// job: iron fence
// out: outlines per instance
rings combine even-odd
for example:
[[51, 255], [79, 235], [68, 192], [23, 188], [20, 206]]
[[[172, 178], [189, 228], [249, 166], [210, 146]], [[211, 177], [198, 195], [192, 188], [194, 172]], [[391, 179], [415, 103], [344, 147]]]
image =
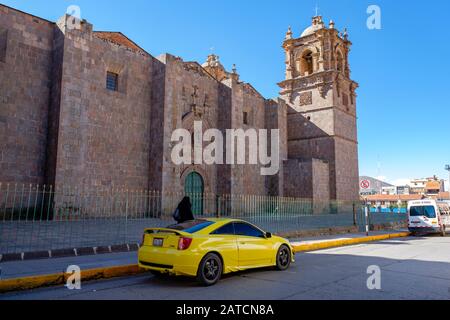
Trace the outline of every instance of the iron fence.
[[[173, 222], [172, 214], [179, 202], [185, 194], [143, 190], [112, 189], [108, 190], [90, 190], [68, 187], [62, 187], [55, 189], [51, 186], [8, 184], [0, 184], [0, 254], [28, 252], [72, 248], [116, 245], [140, 242], [143, 229], [150, 227], [165, 227]], [[274, 233], [282, 233], [306, 230], [364, 225], [363, 205], [358, 202], [330, 201], [315, 201], [308, 199], [251, 195], [220, 195], [204, 193], [206, 194], [189, 194], [191, 201], [198, 204], [199, 212], [194, 212], [195, 217], [227, 217], [244, 219]], [[387, 220], [394, 222], [405, 218], [401, 215], [394, 217], [379, 217], [380, 222]]]

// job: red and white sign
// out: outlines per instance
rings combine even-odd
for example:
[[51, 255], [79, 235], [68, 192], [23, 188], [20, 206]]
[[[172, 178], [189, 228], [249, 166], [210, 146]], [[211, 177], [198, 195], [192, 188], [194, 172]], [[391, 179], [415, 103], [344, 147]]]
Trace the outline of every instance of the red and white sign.
[[362, 180], [360, 184], [360, 187], [363, 189], [369, 189], [370, 187], [370, 181], [368, 180]]

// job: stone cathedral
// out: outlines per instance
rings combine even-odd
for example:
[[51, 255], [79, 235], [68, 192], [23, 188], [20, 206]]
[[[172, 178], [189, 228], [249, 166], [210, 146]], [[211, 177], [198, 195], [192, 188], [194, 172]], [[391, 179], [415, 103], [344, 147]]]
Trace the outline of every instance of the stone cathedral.
[[[227, 72], [217, 55], [210, 55], [203, 64], [166, 54], [154, 57], [120, 32], [95, 31], [92, 24], [83, 20], [73, 29], [73, 17], [65, 15], [55, 23], [0, 4], [0, 181], [51, 185], [57, 189], [67, 185], [80, 188], [122, 188], [171, 192], [200, 192], [216, 194], [265, 195], [307, 198], [325, 202], [331, 200], [358, 201], [358, 159], [356, 113], [356, 83], [351, 80], [348, 58], [351, 44], [346, 31], [340, 34], [332, 21], [327, 27], [320, 16], [313, 17], [311, 25], [297, 38], [289, 28], [282, 45], [286, 55], [286, 69], [284, 80], [279, 83], [280, 95], [277, 99], [266, 99], [250, 84], [242, 80], [234, 67]], [[274, 176], [261, 176], [259, 165], [175, 165], [171, 160], [171, 133], [180, 127], [192, 132], [195, 121], [202, 121], [204, 129], [280, 129], [280, 172]]]

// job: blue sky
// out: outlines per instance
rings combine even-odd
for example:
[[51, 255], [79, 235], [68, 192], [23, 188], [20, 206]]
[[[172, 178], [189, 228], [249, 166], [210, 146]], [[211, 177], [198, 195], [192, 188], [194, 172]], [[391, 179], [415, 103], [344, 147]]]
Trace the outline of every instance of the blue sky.
[[[242, 80], [252, 83], [265, 97], [276, 97], [278, 92], [277, 82], [284, 79], [284, 55], [281, 44], [290, 24], [296, 37], [310, 24], [316, 5], [327, 23], [332, 18], [340, 30], [347, 26], [353, 45], [350, 60], [352, 78], [360, 84], [358, 101], [360, 169], [361, 175], [382, 176], [391, 182], [406, 179], [436, 175], [448, 179], [448, 174], [444, 169], [445, 164], [450, 162], [450, 104], [449, 100], [450, 44], [448, 33], [448, 16], [450, 12], [450, 0], [417, 1], [397, 0], [293, 0], [275, 1], [253, 0], [224, 0], [220, 1], [204, 0], [132, 0], [126, 1], [44, 0], [2, 0], [1, 3], [53, 21], [63, 15], [69, 5], [79, 5], [82, 17], [94, 24], [95, 30], [121, 31], [155, 56], [165, 52], [180, 56], [186, 60], [204, 61], [212, 47], [228, 70], [235, 62]], [[371, 30], [366, 27], [367, 6], [377, 4], [382, 11], [382, 30]]]

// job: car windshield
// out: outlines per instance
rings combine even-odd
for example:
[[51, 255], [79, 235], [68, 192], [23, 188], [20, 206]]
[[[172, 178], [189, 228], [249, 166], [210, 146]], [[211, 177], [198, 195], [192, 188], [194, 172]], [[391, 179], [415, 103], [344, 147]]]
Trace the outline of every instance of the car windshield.
[[420, 216], [424, 216], [430, 218], [436, 218], [436, 212], [434, 206], [415, 206], [410, 208], [410, 216], [414, 216], [415, 217]]
[[177, 230], [185, 232], [190, 233], [192, 234], [202, 230], [211, 225], [215, 223], [214, 222], [205, 220], [191, 220], [193, 221], [188, 221], [180, 224], [172, 225], [166, 228], [170, 229]]

